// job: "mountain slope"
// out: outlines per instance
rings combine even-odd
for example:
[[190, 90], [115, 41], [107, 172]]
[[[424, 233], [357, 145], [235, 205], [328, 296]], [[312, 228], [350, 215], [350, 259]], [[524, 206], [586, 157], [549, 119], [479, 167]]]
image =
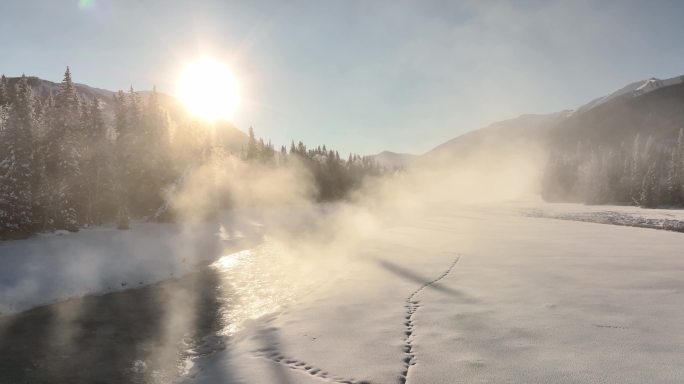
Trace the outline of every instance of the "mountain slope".
[[549, 133], [569, 115], [568, 110], [556, 113], [539, 115], [528, 114], [515, 118], [494, 123], [486, 127], [463, 134], [436, 147], [422, 156], [424, 158], [436, 158], [440, 157], [455, 158], [467, 156], [477, 151], [488, 150], [494, 150], [498, 147], [503, 145], [507, 146], [524, 143], [543, 145], [547, 143]]
[[664, 80], [653, 78], [632, 83], [606, 96], [595, 99], [574, 111], [564, 111], [543, 115], [525, 115], [512, 119], [494, 123], [488, 126], [463, 134], [440, 145], [421, 156], [421, 159], [456, 158], [466, 156], [475, 152], [524, 143], [540, 145], [550, 151], [572, 148], [580, 141], [604, 146], [631, 140], [638, 134], [644, 137], [652, 136], [655, 141], [669, 139], [684, 125], [684, 75]]

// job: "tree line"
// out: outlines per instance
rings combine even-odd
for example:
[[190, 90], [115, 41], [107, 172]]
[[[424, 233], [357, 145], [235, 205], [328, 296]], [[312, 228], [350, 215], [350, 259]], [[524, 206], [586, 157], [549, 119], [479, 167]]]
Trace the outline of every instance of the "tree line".
[[[0, 79], [0, 239], [23, 237], [36, 232], [62, 229], [76, 231], [85, 226], [115, 222], [122, 229], [128, 228], [130, 218], [169, 218], [161, 214], [174, 184], [179, 182], [188, 171], [208, 160], [217, 149], [203, 123], [193, 119], [172, 119], [155, 89], [144, 98], [132, 88], [128, 92], [118, 91], [109, 102], [113, 104], [113, 117], [104, 116], [103, 107], [104, 100], [80, 98], [68, 67], [57, 91], [43, 98], [35, 96], [27, 78], [23, 76], [12, 86], [4, 74]], [[325, 147], [309, 149], [302, 143], [276, 151], [273, 145], [255, 137], [254, 132], [250, 127], [248, 143], [241, 153], [232, 154], [249, 164], [255, 163], [275, 167], [282, 166], [296, 157], [312, 175], [319, 200], [341, 199], [361, 184], [365, 177], [379, 175], [382, 171], [371, 158], [351, 154], [347, 160], [341, 159], [338, 153]], [[224, 204], [216, 208], [229, 208]]]
[[370, 156], [361, 156], [357, 154], [350, 154], [346, 160], [342, 159], [337, 150], [327, 149], [325, 145], [310, 149], [300, 140], [296, 145], [292, 140], [289, 149], [285, 146], [281, 146], [278, 152], [270, 142], [265, 143], [263, 139], [256, 139], [253, 128], [251, 126], [248, 132], [249, 138], [246, 148], [242, 148], [241, 154], [244, 159], [250, 162], [256, 162], [274, 165], [285, 165], [294, 158], [307, 169], [312, 176], [317, 187], [317, 198], [322, 201], [329, 201], [344, 198], [349, 191], [358, 188], [367, 176], [380, 176], [385, 170]]
[[684, 206], [684, 128], [679, 130], [678, 135], [656, 142], [651, 136], [645, 139], [637, 134], [631, 142], [623, 142], [618, 146], [611, 147], [593, 146], [579, 142], [574, 151], [556, 152], [551, 155], [546, 168], [542, 184], [542, 196], [549, 201], [564, 201], [581, 202], [589, 204], [619, 204], [636, 205], [649, 208], [661, 206], [666, 207]]

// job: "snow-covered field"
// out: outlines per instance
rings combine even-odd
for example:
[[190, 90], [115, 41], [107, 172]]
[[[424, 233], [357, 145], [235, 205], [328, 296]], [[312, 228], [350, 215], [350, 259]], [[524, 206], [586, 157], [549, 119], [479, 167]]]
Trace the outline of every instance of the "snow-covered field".
[[[4, 305], [11, 310], [35, 305], [37, 296], [53, 300], [70, 294], [68, 281], [73, 276], [84, 280], [74, 284], [78, 292], [120, 289], [183, 272], [191, 254], [194, 262], [219, 257], [212, 265], [223, 277], [218, 289], [223, 290], [225, 328], [188, 353], [182, 383], [679, 383], [684, 379], [684, 257], [684, 235], [675, 232], [527, 216], [528, 203], [426, 209], [417, 215], [382, 220], [362, 210], [347, 209], [325, 217], [322, 227], [266, 235], [260, 244], [232, 254], [222, 239], [235, 238], [237, 228], [246, 227], [232, 218], [222, 226], [199, 224], [193, 227], [141, 224], [133, 231], [112, 233], [109, 229], [93, 229], [70, 235], [42, 237], [0, 244], [3, 266], [1, 285]], [[535, 205], [536, 209], [588, 210], [582, 206]], [[277, 214], [289, 227], [294, 223], [290, 214]], [[664, 215], [673, 212], [646, 211], [650, 215]], [[54, 260], [45, 259], [45, 249], [49, 249]], [[142, 360], [133, 367], [143, 369], [147, 365]]]
[[363, 383], [681, 383], [684, 378], [684, 306], [684, 260], [681, 252], [684, 236], [674, 232], [509, 215], [495, 215], [493, 207], [444, 209], [408, 223], [380, 229], [345, 251], [332, 269], [325, 257], [309, 260], [309, 270], [295, 272], [288, 278], [298, 282], [324, 281], [299, 294], [286, 310], [252, 323], [228, 340], [229, 348], [197, 359], [184, 383]]

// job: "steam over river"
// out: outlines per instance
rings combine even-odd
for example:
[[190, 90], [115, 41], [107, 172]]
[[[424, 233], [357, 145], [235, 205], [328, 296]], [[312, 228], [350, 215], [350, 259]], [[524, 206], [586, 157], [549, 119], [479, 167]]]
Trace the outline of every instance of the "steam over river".
[[295, 297], [299, 286], [295, 284], [284, 284], [284, 276], [264, 268], [279, 252], [273, 244], [265, 243], [255, 248], [224, 256], [212, 264], [199, 267], [196, 271], [178, 278], [172, 278], [149, 286], [101, 295], [88, 296], [32, 309], [18, 314], [0, 317], [0, 383], [157, 383], [168, 382], [189, 369], [194, 358], [225, 349], [225, 340], [237, 331], [242, 322], [278, 311], [282, 306]]

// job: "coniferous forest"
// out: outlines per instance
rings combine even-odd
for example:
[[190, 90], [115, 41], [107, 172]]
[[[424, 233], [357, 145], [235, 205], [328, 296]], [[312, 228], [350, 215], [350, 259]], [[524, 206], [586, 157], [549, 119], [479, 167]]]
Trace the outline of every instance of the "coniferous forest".
[[[191, 119], [173, 119], [160, 101], [160, 94], [154, 90], [143, 96], [131, 88], [128, 92], [119, 91], [109, 100], [80, 98], [68, 67], [57, 92], [42, 96], [34, 94], [28, 78], [8, 79], [3, 75], [0, 81], [0, 239], [20, 238], [37, 232], [57, 230], [77, 231], [86, 226], [116, 223], [120, 229], [127, 229], [131, 218], [150, 220], [175, 220], [166, 207], [173, 189], [188, 173], [220, 155], [232, 157], [254, 167], [282, 167], [293, 161], [303, 164], [310, 176], [308, 181], [312, 182], [316, 201], [326, 201], [344, 198], [367, 177], [380, 175], [382, 171], [371, 158], [352, 154], [345, 160], [337, 152], [324, 146], [309, 150], [302, 142], [276, 150], [272, 144], [256, 137], [250, 126], [247, 144], [238, 152], [216, 145], [203, 122]], [[217, 209], [232, 208], [230, 199], [217, 198]], [[105, 101], [114, 107], [113, 117], [105, 116], [102, 106]]]
[[574, 150], [553, 152], [548, 162], [542, 184], [542, 196], [549, 201], [559, 201], [580, 202], [590, 204], [612, 204], [635, 205], [647, 208], [684, 206], [684, 129], [680, 129], [677, 136], [662, 138], [656, 141], [651, 137], [644, 138], [637, 134], [631, 142], [625, 142], [612, 146], [593, 146], [578, 142]]

